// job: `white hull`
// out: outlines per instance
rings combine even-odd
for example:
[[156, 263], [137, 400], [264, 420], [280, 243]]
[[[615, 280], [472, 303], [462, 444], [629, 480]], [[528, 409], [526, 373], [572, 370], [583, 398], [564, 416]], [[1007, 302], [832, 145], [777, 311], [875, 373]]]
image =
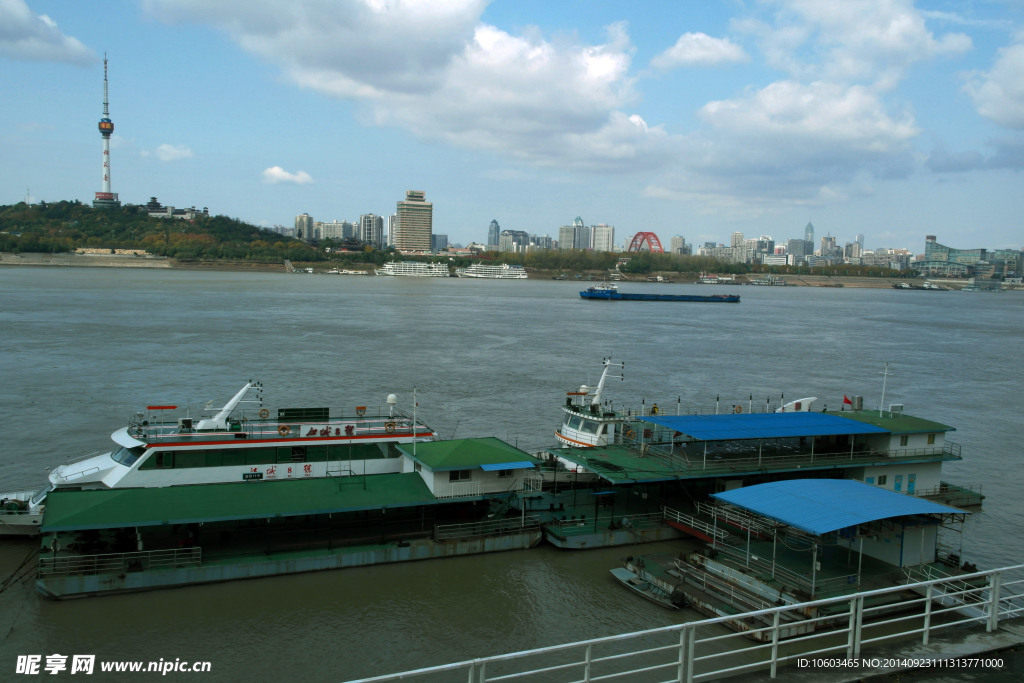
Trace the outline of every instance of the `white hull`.
[[506, 264], [496, 265], [475, 264], [466, 268], [457, 269], [456, 273], [458, 277], [490, 279], [529, 279], [526, 271], [520, 266], [510, 266]]
[[442, 264], [415, 262], [410, 261], [408, 262], [390, 262], [375, 271], [378, 276], [430, 277], [449, 277], [450, 274], [446, 265]]

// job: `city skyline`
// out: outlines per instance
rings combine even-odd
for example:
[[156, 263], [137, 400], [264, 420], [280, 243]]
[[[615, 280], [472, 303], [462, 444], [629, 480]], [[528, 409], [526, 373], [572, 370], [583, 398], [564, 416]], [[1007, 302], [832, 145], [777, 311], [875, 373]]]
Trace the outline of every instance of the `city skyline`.
[[3, 164], [0, 202], [90, 200], [98, 188], [96, 122], [102, 100], [103, 54], [109, 55], [110, 107], [118, 124], [110, 140], [121, 202], [142, 204], [153, 195], [175, 206], [196, 205], [264, 227], [289, 224], [303, 211], [325, 222], [370, 213], [386, 216], [410, 187], [424, 191], [434, 205], [433, 229], [457, 243], [482, 242], [494, 217], [505, 228], [552, 236], [575, 216], [615, 226], [617, 244], [638, 232], [684, 237], [689, 244], [726, 243], [732, 233], [797, 238], [807, 222], [845, 242], [865, 234], [865, 248], [905, 248], [919, 254], [929, 233], [958, 248], [1021, 249], [1020, 171], [1024, 166], [1024, 6], [1015, 3], [882, 0], [828, 4], [789, 0], [743, 3], [558, 3], [463, 0], [442, 5], [414, 0], [271, 3], [114, 0], [102, 13], [84, 3], [0, 2], [7, 163]]

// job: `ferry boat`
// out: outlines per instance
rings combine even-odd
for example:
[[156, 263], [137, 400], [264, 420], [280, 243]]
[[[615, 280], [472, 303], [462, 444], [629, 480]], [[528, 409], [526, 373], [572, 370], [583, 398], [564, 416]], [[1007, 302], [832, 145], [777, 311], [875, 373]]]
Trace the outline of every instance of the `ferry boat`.
[[36, 535], [39, 531], [48, 494], [57, 489], [106, 489], [145, 488], [267, 480], [304, 479], [389, 473], [402, 471], [397, 445], [435, 439], [434, 430], [396, 407], [397, 397], [391, 393], [382, 407], [355, 406], [345, 409], [323, 407], [307, 408], [281, 408], [273, 413], [263, 403], [263, 385], [252, 380], [219, 410], [202, 411], [207, 416], [193, 417], [187, 409], [182, 415], [174, 405], [151, 405], [133, 415], [126, 426], [110, 435], [116, 447], [109, 452], [85, 457], [56, 467], [49, 474], [47, 485], [38, 490], [0, 493], [0, 535]]
[[500, 265], [477, 263], [465, 268], [456, 269], [456, 273], [458, 277], [494, 279], [527, 279], [528, 275], [523, 267], [519, 265], [500, 264]]
[[377, 275], [382, 276], [438, 277], [449, 277], [450, 273], [446, 264], [438, 263], [428, 263], [412, 261], [393, 261], [385, 264], [380, 268], [375, 271]]

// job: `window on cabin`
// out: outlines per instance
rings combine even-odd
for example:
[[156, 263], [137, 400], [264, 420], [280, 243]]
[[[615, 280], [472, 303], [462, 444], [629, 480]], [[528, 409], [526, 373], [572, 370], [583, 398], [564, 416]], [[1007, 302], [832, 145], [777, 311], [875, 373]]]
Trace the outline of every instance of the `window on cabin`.
[[936, 440], [936, 435], [933, 433], [931, 433], [927, 435], [927, 444], [930, 445], [934, 445]]
[[498, 478], [507, 478], [513, 476], [514, 472], [513, 470], [500, 470], [496, 473]]
[[908, 435], [904, 434], [905, 435], [900, 435], [900, 447], [904, 447], [908, 445], [908, 439], [909, 439]]
[[449, 472], [449, 481], [451, 482], [466, 481], [470, 480], [470, 470], [455, 470]]
[[881, 475], [879, 476], [878, 477], [878, 485], [881, 486], [885, 486], [887, 483], [887, 475]]

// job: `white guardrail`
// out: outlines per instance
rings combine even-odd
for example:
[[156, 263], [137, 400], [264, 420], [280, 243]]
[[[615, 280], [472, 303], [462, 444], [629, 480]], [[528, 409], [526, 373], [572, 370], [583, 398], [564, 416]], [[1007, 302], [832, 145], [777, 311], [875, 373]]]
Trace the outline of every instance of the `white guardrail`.
[[[905, 653], [908, 643], [923, 643], [949, 629], [991, 632], [998, 630], [1000, 620], [1024, 617], [1024, 564], [952, 577], [916, 582], [834, 598], [807, 602], [642, 631], [355, 680], [348, 683], [379, 683], [395, 681], [490, 683], [500, 681], [556, 682], [643, 681], [657, 680], [689, 683], [757, 672], [766, 672], [772, 677], [798, 670], [798, 660], [858, 662], [860, 674], [869, 675], [872, 663], [886, 661], [884, 644], [899, 642]], [[804, 626], [828, 620], [831, 627], [789, 638], [782, 637], [793, 616], [807, 614], [810, 607], [829, 616], [799, 620]], [[751, 624], [768, 624], [742, 634], [724, 629], [723, 622], [745, 618]], [[919, 661], [955, 659], [955, 654], [917, 655]], [[758, 642], [749, 637], [753, 631], [768, 635]], [[885, 670], [885, 663], [875, 669]]]

